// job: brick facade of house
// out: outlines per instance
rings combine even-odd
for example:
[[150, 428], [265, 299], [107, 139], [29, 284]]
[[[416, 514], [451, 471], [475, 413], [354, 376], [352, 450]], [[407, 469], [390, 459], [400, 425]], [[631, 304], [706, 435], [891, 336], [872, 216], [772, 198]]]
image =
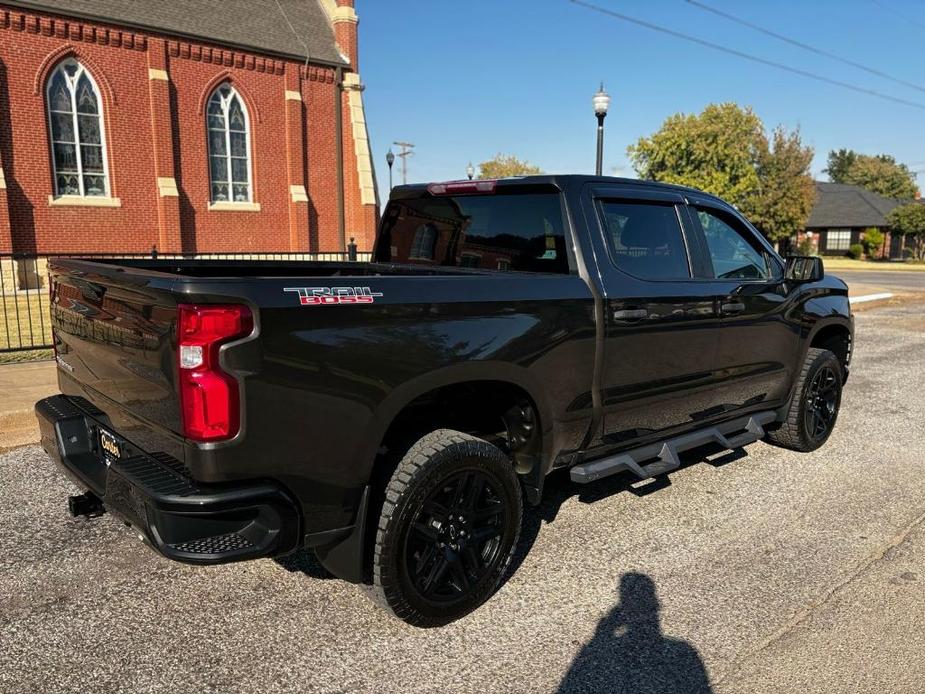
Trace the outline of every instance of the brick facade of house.
[[[21, 3], [0, 4], [0, 252], [145, 252], [155, 246], [162, 252], [338, 251], [353, 238], [361, 251], [371, 248], [378, 214], [357, 65], [357, 21], [353, 0], [324, 0], [323, 5], [344, 63], [305, 60], [96, 20], [30, 9]], [[63, 60], [76, 60], [94, 79], [100, 98], [110, 187], [108, 196], [78, 199], [56, 195], [46, 91], [48, 78]], [[251, 202], [216, 202], [212, 200], [205, 113], [210, 95], [221, 84], [231, 85], [244, 103], [249, 117]], [[341, 99], [343, 151], [337, 152], [336, 99]], [[343, 160], [343, 223], [338, 205], [338, 157]]]

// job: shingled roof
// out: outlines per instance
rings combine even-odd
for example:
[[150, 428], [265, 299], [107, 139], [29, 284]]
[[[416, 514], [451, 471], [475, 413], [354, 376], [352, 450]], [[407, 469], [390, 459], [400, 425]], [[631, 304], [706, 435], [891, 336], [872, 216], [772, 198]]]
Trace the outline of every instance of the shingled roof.
[[903, 201], [887, 198], [859, 186], [824, 182], [816, 182], [817, 198], [806, 226], [812, 228], [883, 227], [889, 225], [887, 217], [891, 210], [905, 203]]
[[332, 25], [318, 0], [272, 0], [4, 0], [4, 4], [165, 33], [185, 37], [203, 39], [220, 44], [281, 56], [305, 59], [307, 54], [316, 62], [342, 65], [346, 63], [336, 45]]

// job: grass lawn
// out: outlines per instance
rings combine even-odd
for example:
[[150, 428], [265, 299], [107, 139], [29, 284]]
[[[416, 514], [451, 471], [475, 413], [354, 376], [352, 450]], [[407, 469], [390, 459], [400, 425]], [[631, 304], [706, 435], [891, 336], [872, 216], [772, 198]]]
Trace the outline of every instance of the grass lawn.
[[823, 257], [823, 262], [826, 269], [838, 270], [879, 271], [925, 271], [925, 263], [900, 262], [880, 261], [856, 260], [845, 257]]
[[[36, 292], [27, 296], [23, 294], [5, 297], [0, 305], [0, 350], [11, 348], [29, 348], [35, 345], [39, 346], [51, 343], [51, 331], [47, 297]], [[52, 357], [52, 350], [27, 349], [27, 351], [7, 352], [0, 351], [0, 364], [34, 360]]]

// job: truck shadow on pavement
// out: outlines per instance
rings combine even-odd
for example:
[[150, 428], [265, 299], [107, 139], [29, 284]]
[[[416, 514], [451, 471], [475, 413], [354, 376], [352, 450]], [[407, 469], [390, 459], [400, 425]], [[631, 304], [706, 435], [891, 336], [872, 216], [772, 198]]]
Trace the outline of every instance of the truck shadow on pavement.
[[655, 585], [650, 577], [641, 573], [626, 573], [621, 577], [619, 585], [619, 601], [598, 624], [594, 636], [581, 650], [560, 683], [558, 690], [559, 694], [570, 694], [574, 692], [594, 692], [646, 694], [699, 694], [712, 692], [706, 669], [696, 649], [686, 641], [668, 637], [662, 632], [659, 617], [660, 608]]

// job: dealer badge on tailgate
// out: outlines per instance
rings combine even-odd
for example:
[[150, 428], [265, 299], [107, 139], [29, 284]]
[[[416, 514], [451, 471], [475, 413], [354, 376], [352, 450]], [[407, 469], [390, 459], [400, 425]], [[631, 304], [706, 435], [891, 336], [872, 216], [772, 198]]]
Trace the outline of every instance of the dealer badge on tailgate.
[[99, 435], [100, 447], [107, 466], [121, 457], [121, 447], [119, 442], [115, 435], [103, 428], [99, 428]]

